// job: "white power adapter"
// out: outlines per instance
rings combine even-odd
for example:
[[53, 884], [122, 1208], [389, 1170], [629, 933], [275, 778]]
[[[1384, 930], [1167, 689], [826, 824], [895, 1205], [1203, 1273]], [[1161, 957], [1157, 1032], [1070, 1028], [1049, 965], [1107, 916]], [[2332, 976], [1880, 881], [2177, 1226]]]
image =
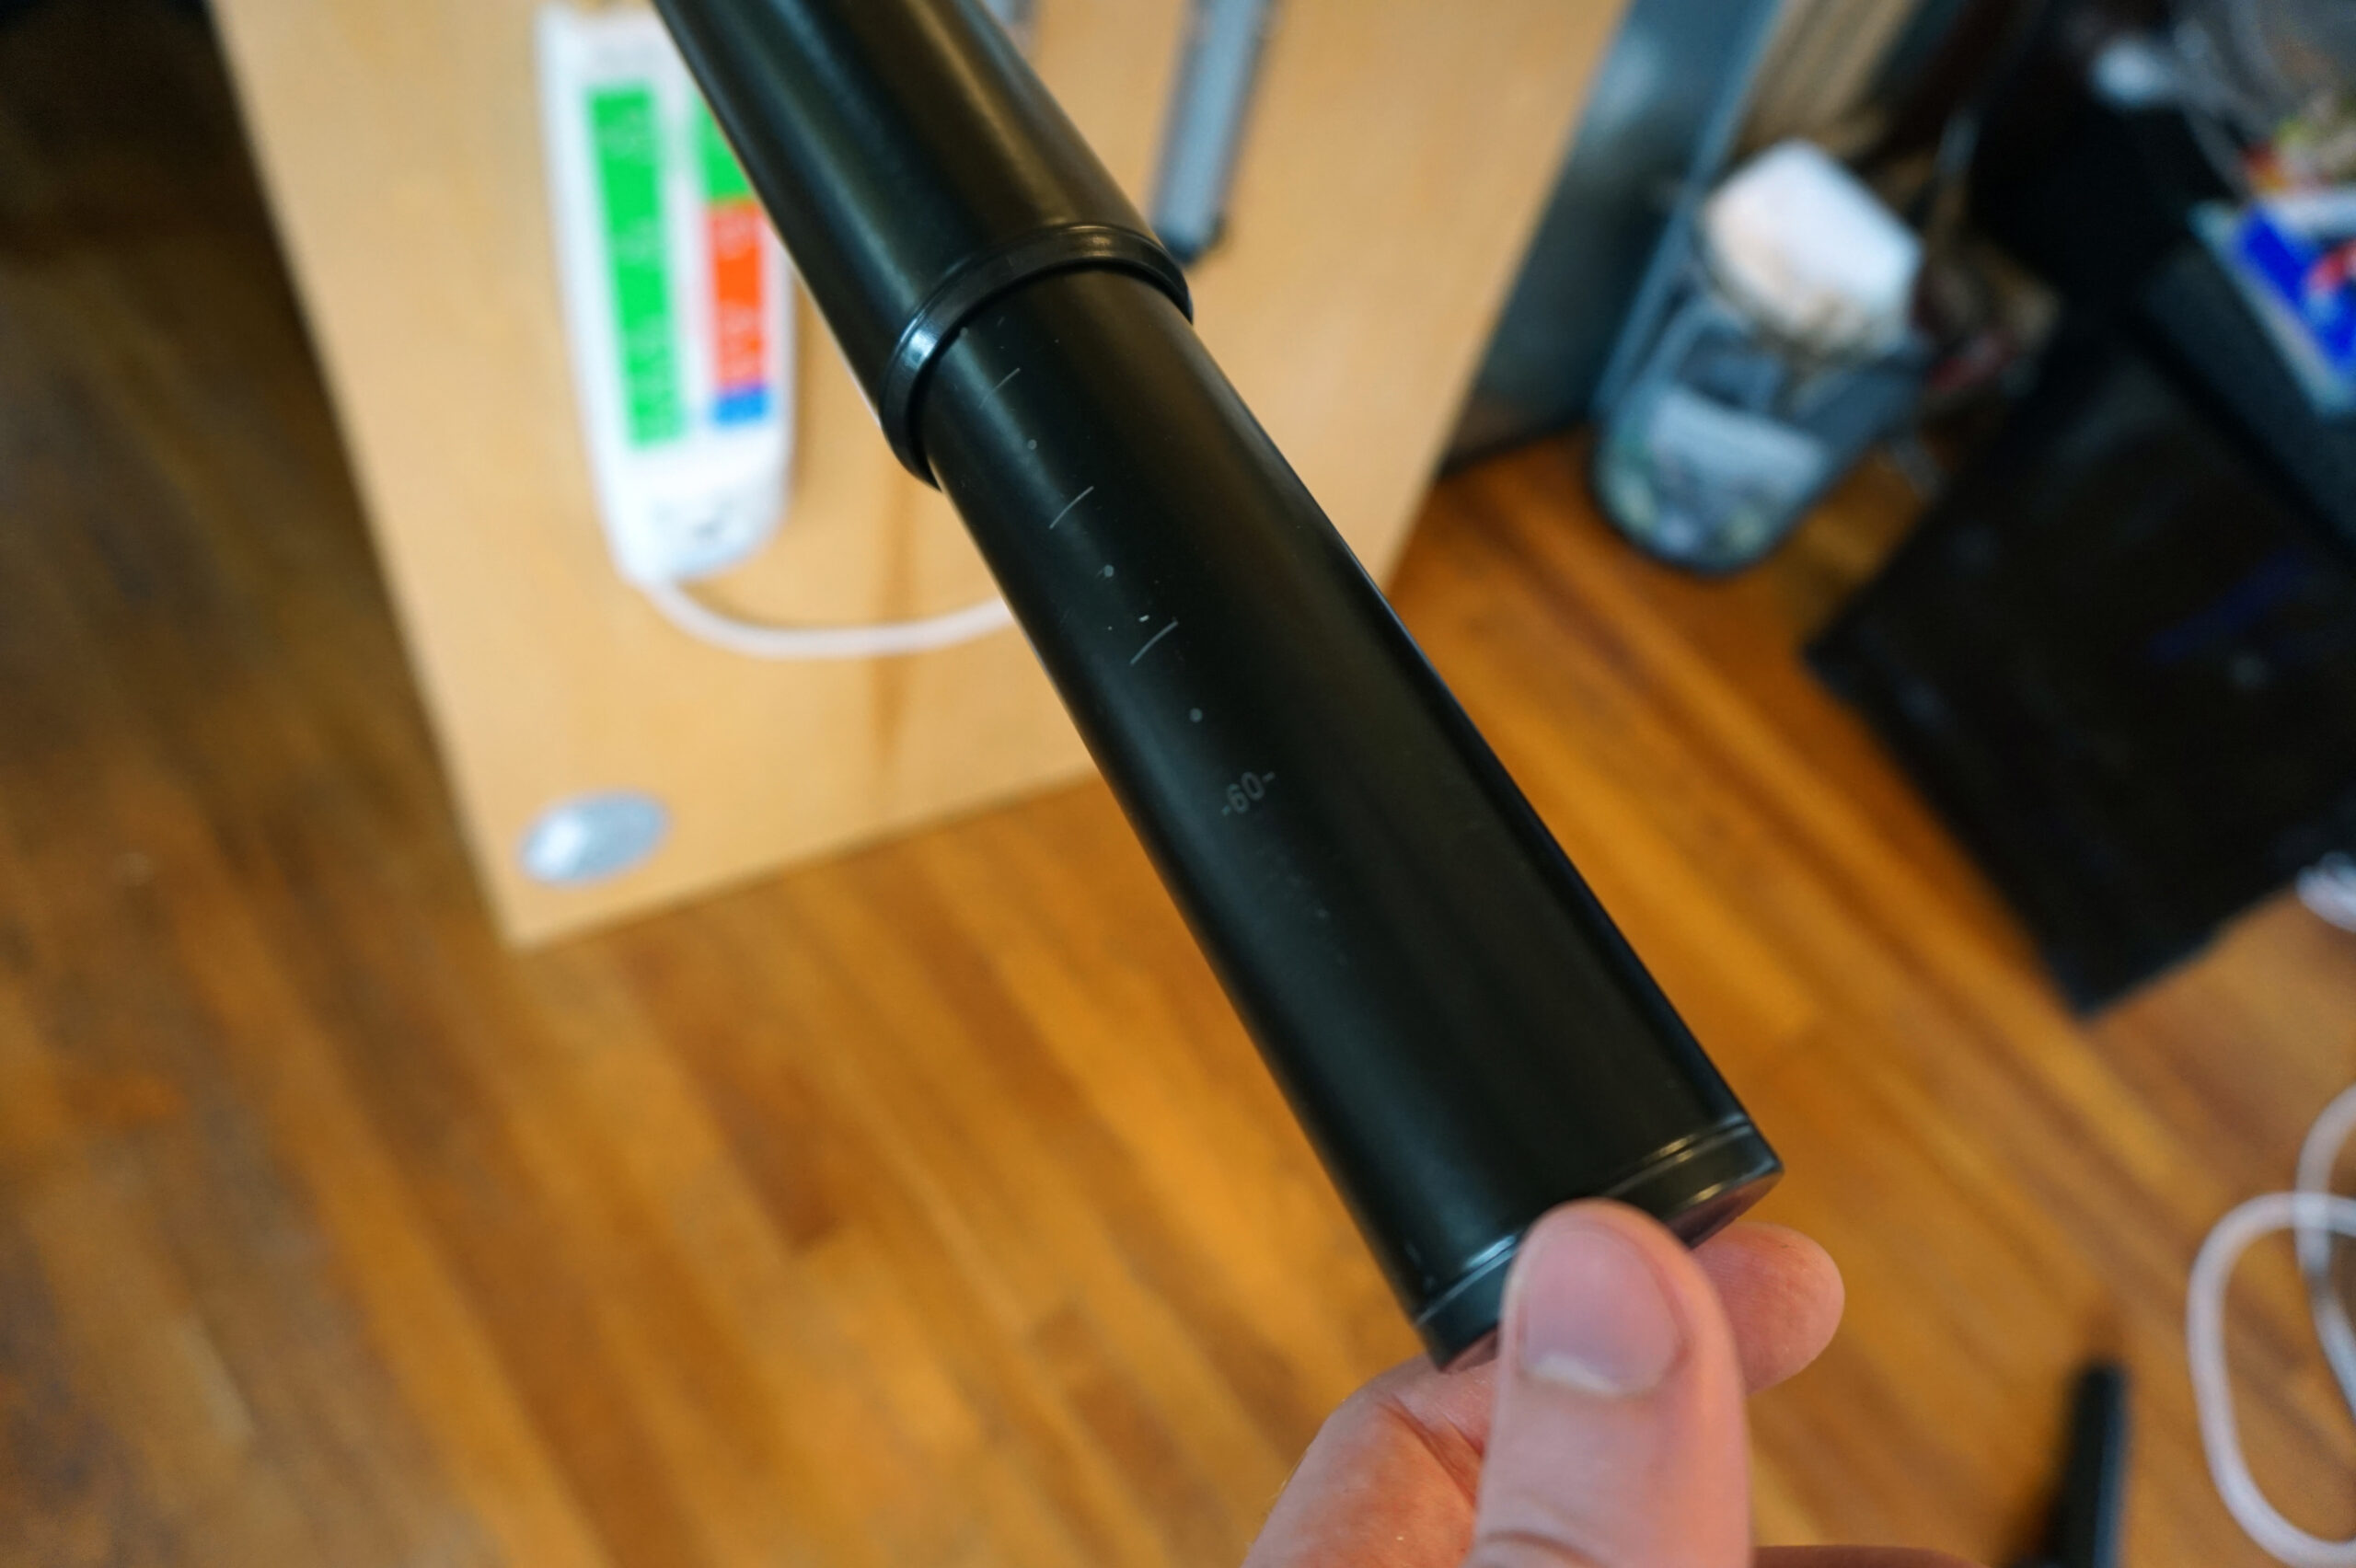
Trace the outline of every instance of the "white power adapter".
[[540, 92], [565, 313], [580, 407], [606, 539], [620, 573], [643, 588], [676, 583], [726, 569], [758, 550], [780, 525], [792, 438], [791, 280], [782, 249], [661, 21], [642, 9], [584, 11], [551, 4], [537, 16]]

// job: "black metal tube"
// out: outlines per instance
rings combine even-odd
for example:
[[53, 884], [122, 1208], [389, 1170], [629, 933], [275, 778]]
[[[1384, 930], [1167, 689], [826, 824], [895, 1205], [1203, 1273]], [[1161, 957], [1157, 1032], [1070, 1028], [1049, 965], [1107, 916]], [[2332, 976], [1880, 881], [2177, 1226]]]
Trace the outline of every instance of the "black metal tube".
[[[1608, 1193], [1649, 1210], [1696, 1241], [1749, 1205], [1780, 1170], [1772, 1151], [1322, 513], [1206, 352], [1167, 287], [1140, 268], [1057, 270], [974, 302], [927, 363], [911, 414], [920, 451], [965, 520], [1031, 640], [1436, 1358], [1450, 1360], [1496, 1325], [1507, 1262], [1526, 1227], [1557, 1202]], [[1058, 115], [1014, 125], [999, 111], [1045, 95], [964, 0], [661, 0], [830, 320], [867, 315], [845, 346], [900, 340], [882, 302], [938, 292], [863, 277], [880, 236], [985, 231], [999, 223], [881, 211], [901, 202], [957, 203], [965, 164], [941, 158], [911, 173], [934, 134], [970, 144], [1068, 136]], [[919, 126], [894, 125], [902, 68], [929, 94], [1003, 73], [1023, 79], [925, 104]], [[834, 60], [803, 52], [861, 43], [866, 27], [954, 58]], [[1034, 169], [1086, 161], [1075, 139], [1011, 155]], [[814, 119], [869, 125], [869, 137], [797, 142]], [[801, 96], [836, 90], [875, 96], [821, 110]], [[1044, 228], [1068, 210], [1043, 202]]]
[[934, 478], [920, 451], [914, 408], [931, 359], [963, 318], [987, 298], [1038, 276], [1076, 267], [1117, 268], [1149, 279], [1189, 309], [1184, 277], [996, 23], [969, 0], [663, 0], [662, 11], [898, 455], [922, 479]]

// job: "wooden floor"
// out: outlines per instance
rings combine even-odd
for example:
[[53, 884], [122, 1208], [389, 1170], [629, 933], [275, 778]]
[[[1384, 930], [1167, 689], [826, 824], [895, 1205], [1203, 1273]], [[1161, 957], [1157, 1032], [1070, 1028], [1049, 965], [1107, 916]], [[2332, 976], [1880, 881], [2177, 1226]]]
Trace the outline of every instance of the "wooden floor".
[[[0, 1564], [1052, 1565], [1231, 1564], [1323, 1411], [1412, 1341], [1107, 796], [1080, 788], [526, 958], [501, 950], [473, 889], [320, 392], [201, 27], [133, 0], [68, 0], [0, 29]], [[1756, 1404], [1763, 1539], [1900, 1539], [2002, 1560], [2034, 1534], [2069, 1370], [2092, 1352], [2124, 1354], [2141, 1377], [2129, 1562], [2143, 1568], [2255, 1562], [2205, 1480], [2181, 1363], [2181, 1286], [2199, 1237], [2238, 1197], [2283, 1182], [2305, 1122], [2356, 1070], [2356, 943], [2281, 901], [2250, 916], [2202, 959], [2089, 1028], [2071, 1021], [1984, 886], [1792, 649], [1886, 546], [1910, 504], [1893, 478], [1870, 471], [1769, 569], [1714, 587], [1651, 569], [1614, 544], [1588, 511], [1573, 456], [1550, 444], [1443, 485], [1396, 586], [1403, 612], [1781, 1147], [1793, 1172], [1770, 1210], [1825, 1239], [1848, 1272], [1850, 1321], [1819, 1368]], [[2236, 1295], [2245, 1412], [2258, 1469], [2314, 1528], [2356, 1527], [2356, 1453], [2281, 1256], [2266, 1257]]]

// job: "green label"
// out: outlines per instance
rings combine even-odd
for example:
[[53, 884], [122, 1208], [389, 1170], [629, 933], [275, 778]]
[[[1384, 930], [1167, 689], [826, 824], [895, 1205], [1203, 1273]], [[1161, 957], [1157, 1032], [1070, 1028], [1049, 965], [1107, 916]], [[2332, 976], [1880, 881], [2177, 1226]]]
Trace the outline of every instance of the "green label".
[[629, 441], [645, 447], [678, 438], [684, 432], [686, 409], [676, 331], [663, 198], [663, 163], [660, 120], [653, 92], [644, 85], [599, 89], [590, 95], [589, 110], [600, 185]]
[[699, 100], [696, 115], [698, 149], [706, 202], [715, 205], [733, 201], [752, 199], [753, 192], [748, 180], [732, 149], [709, 110]]

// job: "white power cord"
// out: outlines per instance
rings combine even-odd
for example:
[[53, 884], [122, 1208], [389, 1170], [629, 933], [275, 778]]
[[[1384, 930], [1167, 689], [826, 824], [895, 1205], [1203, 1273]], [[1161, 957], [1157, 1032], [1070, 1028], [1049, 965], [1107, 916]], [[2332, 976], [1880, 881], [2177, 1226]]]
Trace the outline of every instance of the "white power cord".
[[2356, 1128], [2356, 1086], [2336, 1096], [2312, 1127], [2300, 1151], [2295, 1192], [2269, 1193], [2251, 1199], [2228, 1213], [2212, 1229], [2195, 1260], [2188, 1290], [2186, 1344], [2203, 1443], [2213, 1479], [2230, 1513], [2258, 1545], [2291, 1568], [2356, 1568], [2356, 1539], [2330, 1542], [2292, 1525], [2269, 1501], [2249, 1472], [2235, 1426], [2223, 1339], [2225, 1297], [2235, 1265], [2252, 1242], [2267, 1234], [2292, 1229], [2318, 1336], [2352, 1413], [2356, 1413], [2356, 1329], [2331, 1275], [2334, 1236], [2356, 1238], [2356, 1199], [2331, 1194], [2329, 1183], [2340, 1152]]
[[744, 656], [768, 660], [857, 660], [919, 653], [955, 646], [1013, 625], [1013, 617], [1002, 599], [994, 598], [935, 616], [899, 621], [842, 626], [781, 626], [745, 622], [713, 609], [675, 582], [641, 584], [648, 598], [673, 626], [690, 636]]
[[[2296, 1239], [2298, 1259], [2306, 1282], [2318, 1336], [2347, 1403], [2356, 1412], [2356, 1332], [2345, 1303], [2331, 1276], [2333, 1244], [2330, 1228], [2309, 1220], [2299, 1224]], [[2342, 1149], [2356, 1130], [2356, 1087], [2338, 1095], [2313, 1125], [2302, 1147], [2295, 1180], [2298, 1193], [2329, 1194], [2335, 1168]]]

